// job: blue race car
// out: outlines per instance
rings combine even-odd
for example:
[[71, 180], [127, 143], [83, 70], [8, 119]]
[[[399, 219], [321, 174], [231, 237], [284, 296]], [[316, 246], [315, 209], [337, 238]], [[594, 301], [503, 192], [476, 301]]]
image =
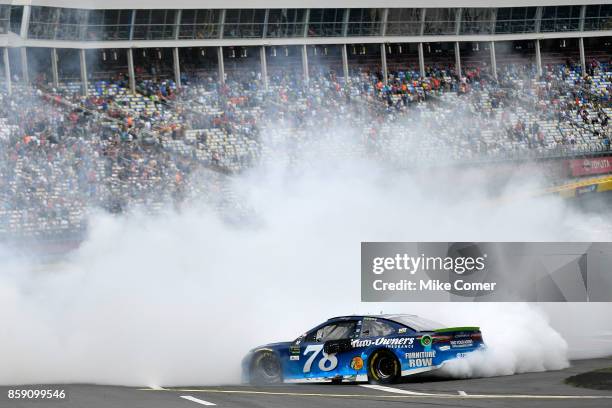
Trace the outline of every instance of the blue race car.
[[478, 327], [462, 327], [444, 328], [440, 324], [412, 315], [392, 315], [362, 316], [348, 316], [332, 318], [300, 336], [295, 341], [270, 344], [252, 349], [242, 361], [243, 381], [254, 384], [309, 382], [357, 382], [366, 381], [385, 384], [394, 382], [404, 376], [438, 369], [448, 360], [464, 357], [468, 353], [484, 347], [481, 333]]

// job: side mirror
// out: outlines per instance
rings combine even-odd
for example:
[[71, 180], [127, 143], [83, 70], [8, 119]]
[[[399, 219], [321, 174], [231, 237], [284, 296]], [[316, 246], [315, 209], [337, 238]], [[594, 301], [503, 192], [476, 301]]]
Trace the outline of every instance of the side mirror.
[[348, 351], [348, 350], [352, 349], [351, 340], [349, 339], [339, 339], [337, 340], [329, 340], [324, 343], [323, 351], [328, 354], [330, 354]]

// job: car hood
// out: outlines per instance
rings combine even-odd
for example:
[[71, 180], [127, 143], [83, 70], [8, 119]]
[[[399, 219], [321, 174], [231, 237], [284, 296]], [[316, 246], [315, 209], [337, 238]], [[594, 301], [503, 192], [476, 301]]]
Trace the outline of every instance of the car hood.
[[253, 352], [261, 349], [268, 348], [277, 350], [278, 349], [282, 348], [287, 347], [293, 343], [289, 341], [284, 341], [286, 342], [281, 342], [271, 343], [259, 346], [250, 350]]

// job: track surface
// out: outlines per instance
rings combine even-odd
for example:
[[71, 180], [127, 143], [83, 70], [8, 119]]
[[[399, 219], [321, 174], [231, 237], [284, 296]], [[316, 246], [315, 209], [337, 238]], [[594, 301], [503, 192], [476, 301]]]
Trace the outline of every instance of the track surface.
[[29, 386], [11, 387], [0, 387], [0, 408], [195, 408], [214, 405], [220, 407], [304, 408], [317, 407], [350, 408], [395, 407], [401, 406], [420, 407], [535, 407], [539, 408], [556, 407], [612, 407], [612, 391], [599, 391], [583, 389], [565, 385], [563, 381], [566, 377], [591, 370], [612, 366], [612, 357], [608, 358], [573, 361], [570, 368], [559, 371], [523, 374], [503, 377], [463, 380], [439, 380], [428, 378], [418, 378], [388, 387], [373, 387], [354, 384], [343, 384], [339, 385], [321, 384], [284, 385], [263, 387], [237, 386], [194, 387], [152, 389], [87, 385], [68, 385], [56, 386], [67, 391], [69, 399], [65, 401], [11, 401], [6, 398], [9, 388], [25, 389]]

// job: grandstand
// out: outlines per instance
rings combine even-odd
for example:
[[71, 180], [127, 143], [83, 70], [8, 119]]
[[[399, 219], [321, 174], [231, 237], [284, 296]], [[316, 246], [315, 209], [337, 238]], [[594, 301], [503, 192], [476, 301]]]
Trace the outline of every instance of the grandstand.
[[[118, 213], [136, 207], [155, 212], [192, 199], [204, 199], [223, 212], [242, 217], [247, 211], [226, 184], [226, 177], [261, 163], [307, 165], [323, 152], [328, 159], [364, 157], [398, 168], [534, 161], [558, 164], [551, 182], [597, 172], [577, 170], [574, 160], [600, 158], [603, 163], [610, 154], [612, 5], [597, 1], [517, 1], [516, 7], [490, 7], [482, 0], [411, 2], [372, 0], [355, 2], [337, 1], [332, 8], [317, 0], [305, 4], [288, 2], [280, 10], [275, 2], [258, 2], [258, 8], [243, 2], [207, 2], [207, 10], [194, 0], [168, 2], [133, 0], [71, 4], [63, 0], [0, 1], [0, 45], [3, 49], [0, 101], [0, 239], [5, 236], [63, 237], [85, 229], [88, 214], [98, 208]], [[603, 174], [612, 171], [612, 166], [595, 162]], [[320, 129], [343, 129], [338, 137]]]

